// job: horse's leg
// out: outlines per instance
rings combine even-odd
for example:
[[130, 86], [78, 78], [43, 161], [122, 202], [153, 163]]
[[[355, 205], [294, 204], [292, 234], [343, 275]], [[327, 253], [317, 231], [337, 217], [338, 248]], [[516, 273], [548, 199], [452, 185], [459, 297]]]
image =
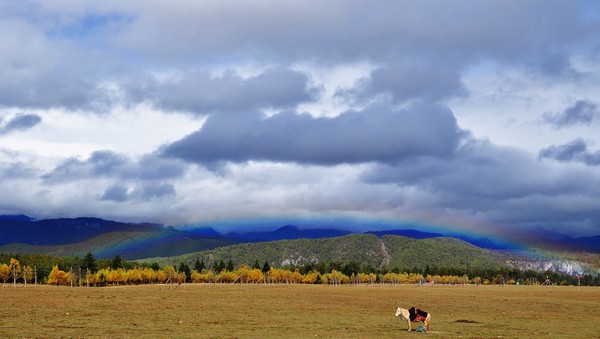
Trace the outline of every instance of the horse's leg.
[[431, 319], [431, 315], [429, 314], [428, 314], [424, 322], [427, 333], [429, 331], [429, 327]]
[[411, 323], [410, 319], [407, 320], [408, 326], [408, 331], [410, 332], [412, 330], [411, 327]]

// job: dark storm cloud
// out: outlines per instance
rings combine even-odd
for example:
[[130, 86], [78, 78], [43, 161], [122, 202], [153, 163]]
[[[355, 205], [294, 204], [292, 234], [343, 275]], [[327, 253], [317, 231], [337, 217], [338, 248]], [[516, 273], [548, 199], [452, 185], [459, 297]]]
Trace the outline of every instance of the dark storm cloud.
[[[89, 49], [76, 47], [76, 45], [50, 39], [48, 33], [29, 18], [21, 18], [17, 16], [13, 18], [0, 17], [0, 29], [3, 33], [0, 37], [0, 73], [5, 81], [0, 81], [0, 106], [26, 108], [64, 108], [70, 110], [82, 110], [103, 111], [112, 104], [114, 94], [103, 85], [104, 77], [103, 70], [114, 66], [107, 63], [100, 63], [102, 58], [97, 59], [98, 54], [89, 53]], [[94, 67], [89, 66], [97, 62]]]
[[[459, 77], [469, 66], [485, 60], [526, 68], [546, 74], [562, 74], [571, 69], [571, 50], [578, 48], [593, 54], [599, 47], [596, 21], [581, 20], [577, 3], [569, 1], [547, 1], [540, 7], [538, 1], [501, 2], [495, 1], [474, 4], [470, 1], [436, 2], [335, 1], [282, 2], [274, 6], [271, 2], [243, 3], [232, 6], [219, 2], [203, 2], [191, 5], [185, 2], [164, 3], [150, 0], [140, 7], [133, 4], [91, 4], [73, 9], [63, 5], [43, 6], [36, 2], [3, 8], [5, 13], [0, 22], [0, 74], [11, 81], [0, 82], [0, 105], [12, 107], [61, 108], [76, 111], [103, 112], [125, 100], [151, 100], [161, 108], [198, 112], [225, 109], [230, 110], [263, 107], [289, 108], [313, 98], [316, 90], [307, 88], [307, 75], [285, 69], [295, 63], [343, 64], [366, 61], [379, 67], [356, 91], [363, 94], [389, 93], [395, 101], [413, 98], [439, 100], [465, 92]], [[265, 64], [279, 66], [253, 78], [242, 79], [230, 73], [215, 79], [198, 69], [210, 71], [213, 65], [232, 64], [258, 59]], [[151, 75], [153, 70], [183, 74], [178, 78], [158, 80]], [[133, 85], [129, 80], [136, 74], [141, 74]], [[417, 72], [409, 72], [415, 64]]]
[[116, 184], [106, 189], [99, 199], [102, 200], [109, 201], [122, 202], [128, 200], [128, 189], [127, 187], [123, 185]]
[[[538, 161], [528, 153], [512, 148], [496, 146], [490, 143], [473, 140], [460, 147], [455, 157], [442, 159], [429, 157], [422, 157], [411, 159], [395, 164], [378, 164], [363, 174], [363, 181], [373, 184], [392, 184], [425, 194], [428, 198], [419, 201], [419, 205], [437, 209], [444, 209], [471, 216], [476, 216], [502, 223], [542, 225], [549, 227], [557, 227], [567, 225], [581, 227], [585, 223], [593, 228], [600, 226], [600, 215], [595, 197], [600, 193], [600, 176], [590, 169], [563, 169]], [[411, 196], [405, 198], [410, 201]]]
[[576, 45], [592, 49], [598, 46], [598, 39], [592, 39], [597, 28], [594, 22], [580, 20], [579, 6], [574, 1], [546, 1], [542, 7], [538, 1], [521, 1], [517, 2], [489, 1], [474, 4], [470, 1], [404, 1], [400, 2], [378, 1], [328, 1], [278, 2], [276, 7], [271, 2], [239, 3], [233, 8], [217, 2], [194, 5], [153, 3], [140, 12], [135, 22], [124, 30], [118, 39], [119, 44], [159, 63], [169, 60], [214, 62], [219, 59], [253, 58], [258, 60], [291, 62], [308, 59], [331, 63], [373, 60], [377, 63], [390, 62], [400, 57], [435, 60], [444, 65], [465, 65], [482, 58], [522, 66], [548, 74], [560, 74], [572, 67], [568, 50]]
[[136, 161], [125, 155], [109, 151], [98, 151], [91, 154], [89, 158], [84, 161], [74, 158], [66, 160], [48, 173], [41, 177], [48, 183], [57, 183], [61, 182], [94, 178], [99, 177], [113, 177], [128, 180], [154, 181], [159, 180], [173, 179], [181, 177], [185, 171], [185, 165], [181, 162], [170, 160], [166, 160], [153, 154], [146, 155]]
[[230, 71], [219, 77], [212, 77], [208, 72], [202, 71], [189, 72], [179, 76], [160, 81], [153, 77], [133, 81], [129, 91], [131, 98], [136, 101], [150, 101], [162, 109], [202, 113], [217, 111], [262, 108], [284, 108], [293, 107], [299, 103], [312, 100], [318, 90], [309, 88], [307, 75], [299, 72], [278, 68], [267, 70], [256, 76], [245, 79]]
[[561, 162], [580, 162], [590, 166], [596, 166], [600, 165], [600, 151], [593, 152], [589, 152], [587, 143], [581, 139], [577, 139], [562, 145], [552, 145], [540, 151], [538, 155], [541, 158], [546, 158], [555, 160]]
[[229, 116], [217, 115], [208, 117], [202, 129], [164, 148], [163, 155], [177, 158], [196, 163], [207, 164], [224, 161], [243, 162], [254, 160], [332, 165], [345, 163], [382, 162], [395, 162], [411, 156], [426, 155], [441, 157], [451, 155], [463, 134], [458, 127], [453, 113], [447, 107], [436, 105], [420, 105], [397, 111], [378, 105], [359, 111], [350, 111], [333, 118], [316, 118], [306, 114], [298, 114], [294, 112], [283, 112], [266, 118], [257, 112], [236, 115], [234, 120]]
[[600, 117], [600, 111], [597, 104], [586, 100], [581, 100], [576, 102], [573, 106], [567, 108], [561, 113], [556, 114], [546, 113], [543, 117], [546, 122], [558, 129], [580, 124], [583, 125], [588, 125]]
[[2, 125], [2, 121], [0, 119], [0, 135], [7, 134], [17, 131], [21, 131], [29, 129], [39, 124], [43, 120], [40, 116], [33, 114], [18, 114], [6, 123], [7, 124]]
[[417, 185], [439, 193], [455, 195], [463, 200], [481, 199], [493, 201], [505, 199], [514, 199], [529, 195], [550, 195], [577, 191], [585, 188], [583, 182], [565, 182], [539, 173], [542, 166], [529, 154], [516, 149], [496, 146], [490, 143], [473, 140], [460, 147], [453, 158], [441, 158], [423, 157], [407, 160], [393, 166], [380, 166], [367, 173], [364, 178], [367, 182], [378, 183], [395, 183], [403, 185]]
[[371, 72], [370, 77], [361, 79], [353, 89], [338, 92], [337, 94], [346, 97], [351, 100], [357, 98], [374, 96], [380, 94], [389, 95], [393, 102], [401, 102], [407, 100], [419, 99], [428, 102], [435, 102], [459, 95], [467, 94], [467, 90], [462, 83], [460, 73], [454, 69], [435, 64], [415, 63], [405, 63], [403, 64], [396, 64], [377, 68]]

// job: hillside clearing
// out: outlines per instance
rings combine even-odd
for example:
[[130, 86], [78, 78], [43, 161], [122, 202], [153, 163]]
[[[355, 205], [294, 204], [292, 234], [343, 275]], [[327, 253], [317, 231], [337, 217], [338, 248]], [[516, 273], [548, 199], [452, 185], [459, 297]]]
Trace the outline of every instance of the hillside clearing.
[[97, 288], [77, 288], [46, 286], [16, 288], [6, 285], [0, 287], [0, 296], [3, 301], [3, 315], [0, 319], [0, 337], [197, 337], [211, 338], [216, 337], [326, 337], [330, 338], [412, 336], [417, 334], [406, 332], [406, 323], [392, 316], [397, 306], [415, 306], [432, 313], [432, 331], [428, 337], [536, 337], [593, 338], [600, 332], [600, 289], [591, 287], [465, 286], [452, 286], [418, 287], [413, 285], [385, 286], [261, 285], [227, 285], [187, 284], [171, 290], [167, 285], [150, 285]]

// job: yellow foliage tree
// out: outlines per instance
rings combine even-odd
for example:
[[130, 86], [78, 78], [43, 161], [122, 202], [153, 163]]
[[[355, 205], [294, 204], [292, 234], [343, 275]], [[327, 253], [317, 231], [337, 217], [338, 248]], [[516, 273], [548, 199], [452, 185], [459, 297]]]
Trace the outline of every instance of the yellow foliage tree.
[[23, 276], [23, 280], [27, 282], [31, 282], [33, 279], [33, 269], [29, 266], [24, 266], [22, 274]]
[[94, 278], [92, 283], [96, 286], [102, 286], [106, 285], [108, 276], [110, 269], [110, 268], [99, 269], [94, 275]]
[[11, 268], [6, 264], [1, 264], [0, 267], [0, 281], [1, 279], [3, 284], [4, 283], [8, 280], [11, 275]]
[[218, 280], [225, 283], [230, 283], [235, 281], [237, 277], [236, 273], [234, 272], [226, 271], [222, 271], [217, 279]]
[[143, 281], [142, 275], [142, 271], [136, 268], [128, 270], [127, 271], [127, 279], [128, 283], [137, 284], [135, 285], [142, 283]]
[[303, 276], [301, 282], [307, 284], [314, 284], [316, 281], [319, 274], [319, 272], [315, 270], [312, 270]]
[[257, 268], [255, 268], [251, 270], [248, 275], [249, 280], [254, 283], [257, 283], [263, 279], [263, 274], [261, 270]]
[[20, 268], [20, 261], [18, 259], [12, 258], [10, 260], [10, 265], [8, 266], [12, 267], [14, 266], [16, 268]]
[[21, 272], [21, 266], [19, 260], [15, 259], [16, 258], [11, 258], [10, 260], [10, 264], [9, 264], [11, 272], [12, 278], [13, 276], [14, 283], [16, 283], [16, 281]]
[[165, 283], [169, 278], [169, 277], [165, 272], [164, 270], [159, 270], [157, 271], [156, 272], [156, 281], [160, 283]]
[[50, 273], [48, 277], [48, 284], [53, 285], [65, 285], [69, 284], [71, 278], [70, 273], [60, 270], [58, 266], [56, 265], [55, 265]]
[[[166, 283], [168, 279], [171, 279], [172, 281], [173, 282], [177, 280], [177, 273], [174, 267], [172, 266], [167, 265], [163, 270], [165, 279], [160, 282]], [[159, 281], [161, 280], [160, 278]]]
[[127, 281], [127, 273], [121, 268], [115, 269], [117, 270], [109, 269], [109, 270], [107, 278], [107, 282], [110, 284], [116, 285], [125, 284]]
[[191, 281], [195, 283], [204, 283], [208, 282], [208, 273], [200, 273], [194, 270], [191, 275]]
[[149, 268], [144, 268], [141, 273], [143, 283], [153, 283], [157, 281], [156, 273], [153, 269]]

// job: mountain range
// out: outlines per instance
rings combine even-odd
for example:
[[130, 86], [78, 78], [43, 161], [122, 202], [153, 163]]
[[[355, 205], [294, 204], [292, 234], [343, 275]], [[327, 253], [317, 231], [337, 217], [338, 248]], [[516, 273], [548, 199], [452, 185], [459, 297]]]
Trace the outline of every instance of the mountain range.
[[[317, 227], [303, 228], [292, 225], [286, 225], [273, 230], [221, 233], [210, 227], [177, 228], [151, 223], [126, 223], [89, 217], [49, 219], [38, 220], [24, 215], [1, 215], [0, 220], [0, 252], [23, 253], [35, 253], [83, 256], [91, 250], [97, 257], [113, 257], [117, 254], [126, 259], [138, 259], [152, 257], [166, 257], [207, 250], [240, 243], [267, 242], [281, 240], [330, 238], [352, 235], [351, 231], [334, 228], [321, 228]], [[541, 249], [581, 252], [600, 253], [600, 236], [573, 238], [565, 235], [548, 232], [523, 236], [530, 243]], [[380, 238], [391, 235], [399, 236], [415, 239], [425, 239], [449, 237], [445, 234], [425, 232], [411, 229], [406, 230], [396, 229], [395, 230], [373, 231], [366, 233]], [[450, 237], [459, 239], [480, 248], [506, 251], [519, 250], [520, 248], [487, 238], [476, 238], [464, 235], [453, 235]]]

